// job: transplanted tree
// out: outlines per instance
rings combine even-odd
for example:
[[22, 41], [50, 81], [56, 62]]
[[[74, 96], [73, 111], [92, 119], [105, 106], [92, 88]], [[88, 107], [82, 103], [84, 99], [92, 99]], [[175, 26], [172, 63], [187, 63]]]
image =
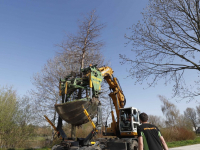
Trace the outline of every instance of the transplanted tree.
[[130, 28], [130, 34], [125, 35], [125, 38], [132, 44], [133, 48], [132, 50], [133, 54], [128, 56], [121, 54], [120, 57], [122, 59], [122, 63], [130, 63], [130, 76], [136, 78], [136, 82], [142, 83], [146, 79], [150, 87], [156, 85], [157, 81], [161, 79], [165, 79], [165, 83], [172, 81], [173, 85], [174, 95], [172, 96], [179, 96], [182, 98], [190, 98], [190, 100], [200, 95], [199, 81], [194, 80], [192, 86], [195, 86], [192, 88], [188, 88], [189, 85], [186, 86], [184, 80], [186, 73], [195, 74], [197, 78], [200, 70], [200, 63], [199, 59], [200, 53], [200, 25], [199, 0], [149, 0], [149, 3], [145, 10], [142, 14], [144, 18], [135, 25]]
[[70, 63], [71, 68], [79, 73], [80, 73], [80, 68], [83, 68], [87, 66], [92, 63], [95, 63], [99, 65], [102, 65], [103, 61], [104, 60], [102, 55], [100, 52], [101, 49], [104, 44], [102, 40], [99, 39], [101, 34], [102, 29], [106, 26], [105, 25], [98, 22], [98, 16], [95, 15], [95, 11], [92, 11], [90, 14], [81, 21], [79, 21], [79, 25], [78, 32], [75, 34], [67, 35], [67, 39], [62, 42], [63, 43], [56, 45], [60, 47], [61, 47], [61, 55], [63, 58], [62, 62], [63, 61], [65, 62], [71, 60]]
[[[64, 78], [73, 71], [81, 76], [80, 69], [89, 66], [89, 64], [96, 64], [101, 67], [104, 63], [103, 55], [101, 54], [100, 50], [104, 44], [100, 39], [101, 31], [105, 25], [98, 22], [98, 16], [95, 15], [95, 11], [90, 12], [82, 21], [79, 21], [78, 32], [67, 36], [67, 37], [62, 43], [57, 45], [61, 49], [57, 55], [54, 59], [48, 61], [41, 73], [35, 75], [33, 83], [37, 89], [31, 92], [36, 96], [36, 103], [40, 112], [47, 114], [55, 121], [56, 113], [54, 107], [54, 103], [60, 103], [61, 99], [59, 96], [59, 82], [60, 78]], [[81, 96], [81, 90], [79, 90], [79, 99]]]

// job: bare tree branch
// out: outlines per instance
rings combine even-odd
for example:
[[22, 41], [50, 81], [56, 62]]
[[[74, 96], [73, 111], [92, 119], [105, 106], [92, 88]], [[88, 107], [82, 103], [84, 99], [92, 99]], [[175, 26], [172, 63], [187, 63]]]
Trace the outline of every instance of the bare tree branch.
[[142, 21], [128, 29], [132, 32], [124, 37], [128, 40], [127, 44], [131, 43], [133, 47], [132, 51], [134, 56], [128, 56], [120, 54], [121, 62], [122, 64], [129, 63], [130, 65], [129, 72], [131, 77], [136, 78], [136, 82], [142, 83], [146, 79], [150, 87], [156, 85], [157, 81], [161, 79], [165, 79], [165, 83], [173, 80], [174, 86], [174, 96], [180, 96], [181, 98], [185, 98], [189, 97], [192, 99], [200, 94], [198, 89], [199, 83], [195, 82], [196, 90], [191, 91], [190, 88], [186, 87], [184, 80], [185, 73], [194, 70], [197, 74], [200, 70], [200, 63], [199, 59], [200, 53], [200, 38], [199, 5], [199, 1], [193, 0], [150, 0], [148, 5], [143, 13], [143, 17]]

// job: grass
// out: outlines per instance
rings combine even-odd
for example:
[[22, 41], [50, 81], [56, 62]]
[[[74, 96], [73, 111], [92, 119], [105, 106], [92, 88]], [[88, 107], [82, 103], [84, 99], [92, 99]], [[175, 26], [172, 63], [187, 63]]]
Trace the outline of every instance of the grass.
[[193, 140], [187, 140], [181, 141], [167, 142], [167, 144], [169, 148], [178, 147], [189, 145], [200, 144], [200, 137], [197, 137]]
[[28, 140], [31, 141], [42, 141], [46, 139], [47, 138], [49, 137], [45, 136], [35, 136], [33, 137], [32, 137]]
[[[167, 144], [169, 148], [178, 147], [185, 146], [189, 145], [200, 144], [200, 137], [197, 137], [193, 140], [187, 140], [181, 141], [167, 142]], [[40, 148], [36, 149], [38, 148], [34, 149], [31, 148], [29, 149], [18, 148], [14, 149], [6, 149], [9, 150], [51, 150], [51, 148], [47, 147], [45, 148]], [[1, 149], [0, 147], [0, 150], [7, 150], [5, 149]]]
[[5, 149], [1, 149], [0, 147], [0, 150], [51, 150], [51, 148], [40, 148], [36, 149], [30, 148], [26, 149], [22, 148], [15, 148]]

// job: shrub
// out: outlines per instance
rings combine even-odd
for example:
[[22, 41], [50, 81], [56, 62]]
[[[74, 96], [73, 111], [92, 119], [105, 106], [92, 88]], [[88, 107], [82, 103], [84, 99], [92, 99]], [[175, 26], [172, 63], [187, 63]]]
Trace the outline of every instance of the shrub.
[[12, 88], [13, 87], [3, 87], [5, 88], [0, 88], [0, 147], [3, 148], [14, 148], [23, 146], [29, 137], [32, 136], [33, 132], [33, 126], [30, 125], [30, 114], [26, 112], [30, 112], [30, 106], [26, 103], [24, 103], [26, 99], [20, 99]]
[[183, 127], [169, 127], [171, 128], [167, 128], [161, 129], [161, 132], [163, 136], [167, 142], [175, 141], [190, 140], [194, 140], [196, 136], [194, 132]]

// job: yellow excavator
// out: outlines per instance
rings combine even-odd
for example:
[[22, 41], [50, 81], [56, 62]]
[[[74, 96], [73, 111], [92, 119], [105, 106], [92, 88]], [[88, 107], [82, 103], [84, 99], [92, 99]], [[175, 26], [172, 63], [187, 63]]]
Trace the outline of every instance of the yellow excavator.
[[[125, 108], [126, 100], [117, 78], [113, 76], [113, 69], [107, 66], [98, 68], [97, 69], [97, 65], [91, 65], [87, 68], [81, 69], [81, 74], [72, 73], [60, 81], [59, 86], [59, 93], [62, 98], [62, 104], [55, 105], [55, 109], [59, 115], [60, 122], [62, 125], [62, 120], [63, 120], [74, 125], [80, 125], [89, 121], [92, 123], [91, 119], [97, 114], [97, 122], [95, 127], [93, 123], [93, 131], [85, 138], [77, 138], [77, 140], [73, 142], [67, 139], [66, 135], [60, 135], [63, 137], [63, 141], [61, 145], [52, 147], [53, 150], [64, 149], [68, 150], [73, 149], [95, 149], [126, 150], [137, 150], [137, 128], [140, 124], [139, 120], [139, 116], [140, 112], [137, 108], [131, 107]], [[101, 127], [102, 121], [102, 115], [101, 100], [99, 96], [101, 92], [101, 83], [103, 79], [108, 83], [110, 91], [109, 96], [111, 98], [115, 108], [115, 115], [113, 109], [111, 109], [112, 122], [108, 128], [106, 120], [105, 130], [103, 133], [104, 136], [111, 136], [114, 138], [103, 138], [96, 140], [95, 145], [91, 145], [90, 142], [95, 135]], [[62, 133], [63, 133], [61, 125], [58, 125], [57, 130]], [[82, 93], [80, 99], [80, 93], [77, 92], [81, 89]], [[116, 113], [116, 119], [114, 118]]]
[[111, 90], [110, 94], [109, 95], [111, 98], [115, 107], [116, 114], [117, 116], [117, 120], [115, 120], [115, 118], [113, 110], [111, 111], [112, 119], [111, 127], [106, 129], [105, 135], [110, 135], [120, 137], [120, 138], [125, 137], [136, 137], [137, 135], [137, 128], [139, 125], [139, 113], [138, 109], [133, 107], [125, 108], [124, 108], [126, 101], [125, 97], [122, 90], [116, 77], [113, 77], [113, 70], [109, 67], [100, 67], [99, 70], [106, 81], [109, 85], [109, 87]]

